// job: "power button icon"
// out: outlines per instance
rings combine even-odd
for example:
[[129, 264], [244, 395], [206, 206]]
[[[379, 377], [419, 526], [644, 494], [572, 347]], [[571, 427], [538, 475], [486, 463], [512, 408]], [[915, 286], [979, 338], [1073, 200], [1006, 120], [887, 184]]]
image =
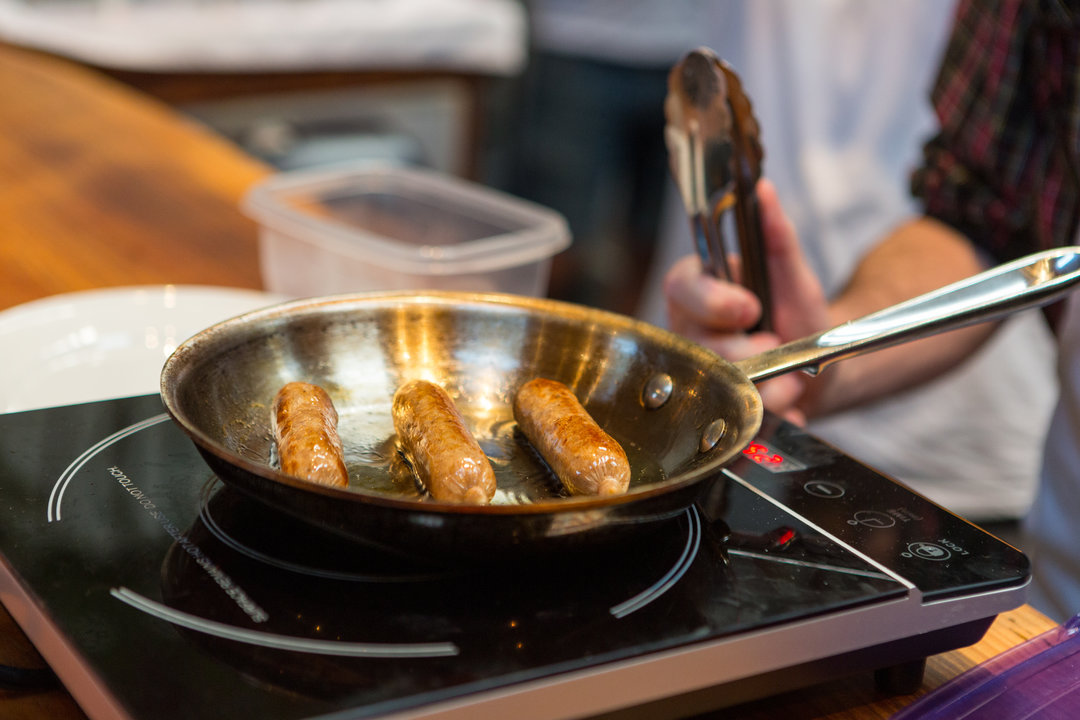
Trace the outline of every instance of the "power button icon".
[[828, 499], [838, 499], [846, 493], [843, 487], [835, 483], [824, 481], [811, 481], [804, 484], [803, 489], [809, 494], [818, 497]]

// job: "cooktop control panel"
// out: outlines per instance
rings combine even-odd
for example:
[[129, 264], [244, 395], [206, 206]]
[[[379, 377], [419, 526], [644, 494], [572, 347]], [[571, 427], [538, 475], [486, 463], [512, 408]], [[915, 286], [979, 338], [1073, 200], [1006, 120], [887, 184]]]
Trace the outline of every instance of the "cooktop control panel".
[[808, 521], [913, 583], [928, 601], [961, 595], [1002, 584], [1002, 573], [1014, 576], [1016, 585], [1025, 583], [1030, 573], [1029, 561], [1022, 553], [938, 505], [796, 427], [776, 417], [767, 415], [759, 434], [729, 470], [761, 492]]

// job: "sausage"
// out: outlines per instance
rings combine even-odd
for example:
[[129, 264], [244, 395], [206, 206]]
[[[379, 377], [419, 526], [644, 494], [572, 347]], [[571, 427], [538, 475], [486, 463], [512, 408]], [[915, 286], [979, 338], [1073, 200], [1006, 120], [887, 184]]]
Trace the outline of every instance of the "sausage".
[[570, 493], [574, 495], [612, 495], [624, 493], [628, 489], [631, 473], [628, 459], [622, 447], [597, 424], [566, 385], [553, 380], [537, 378], [523, 384], [514, 398], [514, 417], [523, 433]]
[[273, 412], [273, 428], [282, 472], [314, 483], [343, 488], [349, 484], [342, 445], [337, 429], [338, 415], [328, 394], [319, 386], [304, 382], [290, 382], [281, 388], [275, 396]]
[[452, 400], [441, 386], [422, 380], [413, 380], [402, 386], [395, 394], [392, 407], [393, 422], [401, 444], [417, 475], [432, 497], [439, 501], [478, 504], [487, 504], [495, 494], [496, 482], [494, 471], [488, 459], [467, 427]]

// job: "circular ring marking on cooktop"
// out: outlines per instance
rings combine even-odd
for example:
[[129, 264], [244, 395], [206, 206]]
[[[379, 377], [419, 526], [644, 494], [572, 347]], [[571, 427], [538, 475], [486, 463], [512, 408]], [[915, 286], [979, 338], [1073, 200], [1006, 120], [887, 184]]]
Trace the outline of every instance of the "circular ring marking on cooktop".
[[[340, 545], [339, 539], [300, 521], [294, 521], [280, 512], [238, 494], [230, 496], [224, 506], [215, 506], [215, 501], [225, 500], [225, 495], [217, 494], [234, 492], [214, 477], [205, 485], [201, 494], [200, 522], [217, 541], [247, 559], [276, 569], [313, 577], [338, 581], [368, 583], [423, 582], [451, 577], [458, 572], [453, 568], [410, 566], [395, 562], [356, 569], [333, 564], [329, 550]], [[681, 545], [676, 547], [671, 564], [661, 568], [658, 578], [643, 590], [609, 608], [611, 615], [622, 618], [645, 607], [662, 596], [677, 584], [690, 568], [699, 551], [703, 536], [700, 516], [695, 507], [683, 511], [685, 518], [685, 537]], [[251, 528], [279, 527], [282, 522], [296, 522], [289, 534], [295, 538], [301, 532], [304, 540], [288, 544], [288, 548], [306, 547], [309, 552], [294, 556], [283, 556], [280, 549], [266, 544], [263, 538]], [[268, 518], [243, 526], [231, 521], [231, 515], [235, 514], [250, 521], [254, 513], [266, 513]], [[238, 512], [235, 503], [243, 503], [243, 510]]]
[[168, 414], [162, 413], [126, 427], [106, 437], [86, 450], [73, 461], [60, 475], [51, 491], [47, 506], [47, 522], [61, 521], [61, 506], [64, 494], [68, 486], [82, 467], [92, 458], [104, 449], [129, 436], [145, 429], [169, 420]]
[[610, 613], [617, 618], [622, 618], [646, 606], [661, 596], [677, 584], [692, 564], [700, 548], [701, 540], [701, 521], [696, 507], [692, 506], [685, 511], [688, 519], [688, 531], [685, 546], [676, 563], [655, 583], [645, 590], [624, 602], [610, 608]]
[[112, 596], [134, 608], [153, 616], [179, 626], [221, 638], [264, 647], [317, 654], [350, 657], [445, 657], [458, 655], [460, 650], [453, 642], [385, 644], [338, 641], [322, 641], [249, 630], [210, 620], [180, 611], [150, 599], [125, 587], [110, 590]]
[[[442, 568], [418, 568], [414, 570], [395, 569], [391, 571], [384, 569], [372, 572], [320, 566], [305, 560], [301, 561], [287, 559], [258, 548], [251, 542], [231, 532], [226, 528], [227, 522], [221, 522], [215, 515], [210, 502], [214, 494], [226, 486], [216, 477], [207, 483], [202, 492], [199, 516], [204, 526], [214, 538], [234, 551], [254, 561], [275, 568], [313, 577], [348, 582], [386, 583], [391, 582], [419, 582], [437, 579], [453, 574], [453, 570]], [[312, 527], [310, 533], [314, 542], [322, 542], [321, 532]], [[259, 505], [268, 513], [278, 515], [278, 511]]]

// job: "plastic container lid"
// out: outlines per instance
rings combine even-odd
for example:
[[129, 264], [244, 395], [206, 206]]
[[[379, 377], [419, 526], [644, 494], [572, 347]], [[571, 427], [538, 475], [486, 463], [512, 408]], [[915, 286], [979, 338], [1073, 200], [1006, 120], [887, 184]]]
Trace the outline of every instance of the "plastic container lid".
[[1017, 720], [1029, 718], [1080, 718], [1080, 616], [1075, 616], [1063, 625], [1040, 635], [969, 670], [895, 714], [891, 720]]

